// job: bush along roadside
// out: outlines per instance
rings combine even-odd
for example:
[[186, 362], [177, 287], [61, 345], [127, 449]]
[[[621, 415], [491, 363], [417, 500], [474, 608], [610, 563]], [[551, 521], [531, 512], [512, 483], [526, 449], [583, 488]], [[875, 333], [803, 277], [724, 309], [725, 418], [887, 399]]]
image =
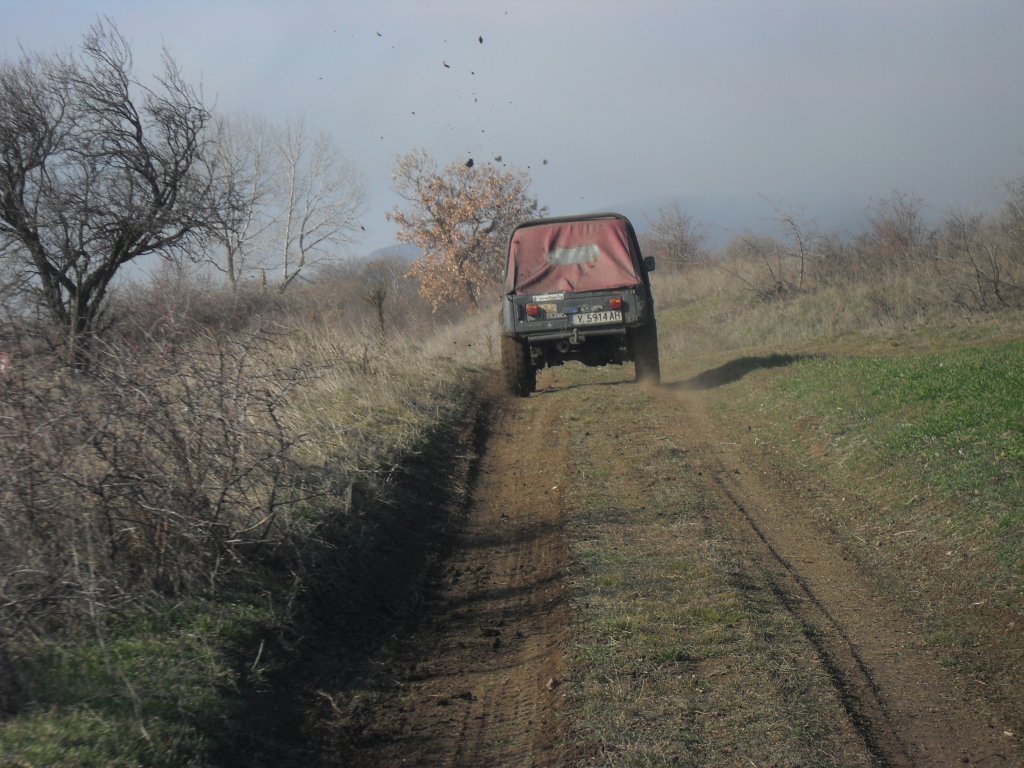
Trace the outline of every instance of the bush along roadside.
[[253, 336], [191, 341], [147, 338], [145, 345], [112, 347], [87, 373], [68, 373], [40, 358], [3, 378], [4, 476], [2, 523], [3, 635], [0, 639], [0, 764], [24, 766], [204, 765], [239, 733], [233, 727], [248, 695], [273, 688], [275, 677], [300, 654], [310, 621], [337, 606], [324, 598], [346, 592], [373, 550], [380, 525], [410, 529], [432, 524], [420, 507], [406, 503], [396, 488], [427, 472], [424, 457], [452, 456], [439, 448], [460, 428], [473, 402], [478, 365], [397, 340], [389, 350], [374, 342], [373, 357], [351, 339], [276, 334], [273, 338]]

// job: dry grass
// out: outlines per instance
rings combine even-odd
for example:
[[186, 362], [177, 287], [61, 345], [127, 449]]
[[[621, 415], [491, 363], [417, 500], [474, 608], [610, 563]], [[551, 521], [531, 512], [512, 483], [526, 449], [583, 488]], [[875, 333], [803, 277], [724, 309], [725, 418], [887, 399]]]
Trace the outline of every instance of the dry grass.
[[[98, 343], [88, 371], [69, 371], [47, 355], [14, 355], [13, 366], [1, 380], [0, 472], [8, 479], [0, 490], [0, 707], [11, 717], [0, 730], [4, 759], [59, 765], [111, 765], [114, 758], [150, 764], [180, 764], [210, 740], [199, 723], [219, 721], [235, 683], [272, 663], [259, 635], [287, 634], [297, 600], [338, 552], [336, 539], [357, 507], [368, 509], [404, 463], [430, 447], [433, 433], [460, 422], [474, 395], [476, 377], [490, 358], [473, 322], [451, 327], [431, 341], [360, 333], [344, 326], [291, 324], [287, 313], [255, 330], [219, 331], [153, 325]], [[103, 739], [85, 746], [71, 723], [102, 723]], [[238, 648], [248, 660], [237, 669], [230, 658]], [[165, 663], [146, 664], [147, 654], [156, 652]]]
[[[717, 346], [728, 349], [771, 347], [803, 348], [810, 343], [853, 335], [883, 336], [904, 333], [934, 325], [964, 325], [979, 319], [980, 315], [954, 303], [941, 300], [943, 277], [929, 268], [894, 272], [865, 282], [851, 281], [842, 285], [831, 284], [794, 293], [783, 299], [768, 301], [758, 298], [737, 275], [737, 271], [757, 274], [758, 264], [749, 262], [732, 262], [728, 264], [706, 264], [681, 273], [661, 277], [653, 284], [660, 314], [669, 324], [677, 323], [686, 327], [686, 334], [698, 334], [693, 346]], [[686, 343], [685, 335], [679, 339], [667, 338], [670, 353]]]

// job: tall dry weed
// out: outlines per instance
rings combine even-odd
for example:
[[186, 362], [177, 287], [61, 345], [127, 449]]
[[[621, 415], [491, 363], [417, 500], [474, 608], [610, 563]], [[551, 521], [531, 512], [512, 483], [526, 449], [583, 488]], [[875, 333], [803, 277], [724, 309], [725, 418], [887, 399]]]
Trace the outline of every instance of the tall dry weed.
[[199, 339], [186, 347], [150, 336], [144, 347], [104, 342], [95, 343], [90, 367], [85, 371], [69, 369], [48, 356], [18, 359], [1, 382], [0, 467], [6, 479], [0, 492], [0, 618], [4, 635], [45, 634], [52, 628], [72, 629], [97, 612], [145, 600], [147, 594], [175, 595], [198, 590], [209, 593], [254, 549], [283, 535], [276, 523], [280, 510], [296, 498], [289, 486], [294, 450], [302, 436], [288, 430], [279, 417], [284, 402], [309, 374], [304, 369], [267, 367], [259, 352], [265, 338]]
[[[854, 237], [830, 235], [801, 240], [799, 246], [765, 237], [745, 237], [708, 261], [677, 273], [656, 274], [654, 287], [660, 310], [700, 306], [700, 316], [686, 316], [688, 334], [697, 344], [732, 349], [767, 345], [781, 347], [851, 334], [901, 333], [934, 325], [958, 324], [1024, 308], [1024, 230], [1011, 208], [999, 218], [951, 214], [940, 228], [926, 232], [914, 217], [912, 237], [903, 248], [897, 218], [884, 217], [873, 232]], [[683, 351], [684, 341], [663, 335], [662, 343], [670, 353]]]

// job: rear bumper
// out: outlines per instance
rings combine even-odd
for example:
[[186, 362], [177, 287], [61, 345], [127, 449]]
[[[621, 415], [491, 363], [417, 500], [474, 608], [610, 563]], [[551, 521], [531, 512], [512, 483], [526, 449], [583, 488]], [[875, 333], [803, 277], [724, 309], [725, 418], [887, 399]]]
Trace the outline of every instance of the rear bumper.
[[589, 338], [598, 338], [612, 336], [625, 336], [628, 328], [624, 325], [614, 325], [616, 326], [592, 327], [582, 330], [578, 328], [566, 327], [562, 329], [536, 332], [526, 332], [516, 333], [517, 337], [531, 343], [541, 343], [553, 341], [568, 340], [575, 344], [582, 344]]

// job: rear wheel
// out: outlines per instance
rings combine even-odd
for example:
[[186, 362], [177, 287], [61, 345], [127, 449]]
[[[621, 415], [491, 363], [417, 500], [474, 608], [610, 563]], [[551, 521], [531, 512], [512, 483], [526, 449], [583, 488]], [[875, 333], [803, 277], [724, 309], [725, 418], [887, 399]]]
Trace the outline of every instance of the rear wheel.
[[527, 343], [508, 336], [503, 336], [501, 342], [501, 355], [503, 376], [506, 387], [512, 394], [522, 397], [526, 397], [536, 389], [536, 371], [530, 358], [529, 347]]
[[630, 332], [630, 347], [635, 367], [637, 381], [656, 385], [660, 385], [660, 361], [658, 349], [657, 325], [653, 321], [647, 325]]

